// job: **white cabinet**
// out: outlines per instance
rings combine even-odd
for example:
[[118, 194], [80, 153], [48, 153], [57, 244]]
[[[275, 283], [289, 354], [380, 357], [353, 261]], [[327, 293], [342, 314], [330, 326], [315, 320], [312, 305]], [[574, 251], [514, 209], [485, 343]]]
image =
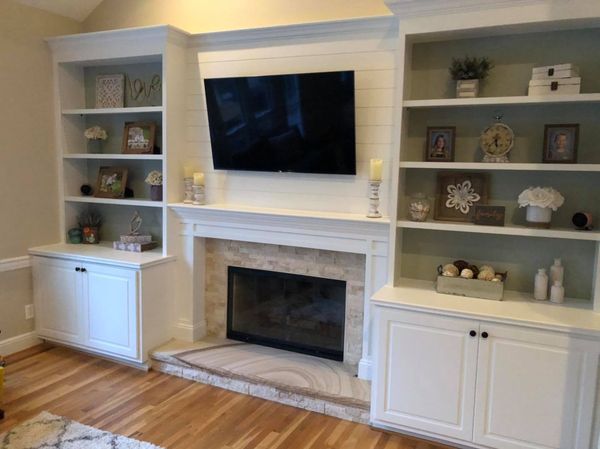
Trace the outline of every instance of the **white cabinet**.
[[481, 447], [504, 449], [590, 449], [590, 443], [600, 345], [598, 341], [540, 329], [527, 329], [517, 325], [502, 325], [465, 318], [444, 316], [377, 306], [376, 311], [376, 376], [373, 386], [372, 418], [375, 424]]
[[545, 449], [550, 448], [573, 449], [589, 449], [598, 362], [598, 342], [575, 338], [553, 332], [524, 330], [514, 326], [482, 324], [481, 328], [489, 337], [480, 341], [478, 362], [474, 434], [473, 439], [476, 443], [502, 449]]

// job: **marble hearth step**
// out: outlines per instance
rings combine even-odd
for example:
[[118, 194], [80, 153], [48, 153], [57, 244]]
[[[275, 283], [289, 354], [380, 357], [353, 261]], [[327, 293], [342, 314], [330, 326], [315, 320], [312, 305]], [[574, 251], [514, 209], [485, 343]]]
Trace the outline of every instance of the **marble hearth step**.
[[152, 369], [230, 390], [356, 422], [368, 423], [370, 402], [370, 382], [355, 377], [356, 368], [342, 363], [287, 351], [223, 339], [208, 339], [192, 343], [173, 340], [153, 351], [151, 355]]

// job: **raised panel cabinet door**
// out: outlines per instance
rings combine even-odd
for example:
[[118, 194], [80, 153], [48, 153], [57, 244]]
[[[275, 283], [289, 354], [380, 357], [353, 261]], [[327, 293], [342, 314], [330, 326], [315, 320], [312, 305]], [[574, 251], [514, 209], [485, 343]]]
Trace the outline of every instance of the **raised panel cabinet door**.
[[66, 260], [38, 257], [34, 257], [33, 262], [35, 316], [36, 330], [39, 336], [71, 343], [83, 344], [83, 305], [81, 291], [81, 272], [76, 270], [81, 266], [77, 262]]
[[481, 332], [488, 337], [481, 340], [479, 347], [474, 438], [475, 443], [501, 449], [589, 449], [598, 364], [599, 342], [548, 331], [528, 330], [516, 326], [502, 325], [489, 325], [481, 323]]
[[137, 271], [129, 269], [99, 264], [84, 264], [85, 272], [83, 273], [87, 323], [86, 336], [86, 344], [90, 347], [100, 351], [134, 358], [138, 357], [138, 300]]
[[468, 441], [472, 438], [475, 380], [479, 322], [471, 320], [436, 316], [424, 313], [377, 308], [377, 336], [376, 400], [375, 411], [376, 419], [399, 425]]

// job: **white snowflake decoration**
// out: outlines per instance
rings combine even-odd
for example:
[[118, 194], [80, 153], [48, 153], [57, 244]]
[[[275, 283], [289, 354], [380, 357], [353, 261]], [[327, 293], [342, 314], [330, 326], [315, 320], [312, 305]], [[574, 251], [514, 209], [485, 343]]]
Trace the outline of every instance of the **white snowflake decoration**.
[[447, 188], [448, 198], [445, 204], [447, 208], [454, 208], [464, 214], [468, 214], [471, 206], [472, 206], [481, 199], [480, 195], [476, 193], [472, 186], [471, 181], [467, 180], [456, 185], [449, 185]]

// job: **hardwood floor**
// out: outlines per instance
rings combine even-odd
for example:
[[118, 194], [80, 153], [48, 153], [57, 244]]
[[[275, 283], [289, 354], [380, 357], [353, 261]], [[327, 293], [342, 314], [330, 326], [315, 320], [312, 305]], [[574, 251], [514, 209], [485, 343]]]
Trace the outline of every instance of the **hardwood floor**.
[[369, 427], [306, 411], [152, 371], [146, 373], [64, 348], [56, 347], [37, 353], [33, 350], [24, 357], [12, 357], [7, 368], [5, 397], [2, 405], [6, 412], [6, 418], [0, 422], [0, 433], [44, 410], [73, 419], [91, 426], [174, 449], [265, 449], [269, 448], [294, 449], [338, 448], [343, 449], [448, 449], [448, 447], [398, 435], [382, 432]]

